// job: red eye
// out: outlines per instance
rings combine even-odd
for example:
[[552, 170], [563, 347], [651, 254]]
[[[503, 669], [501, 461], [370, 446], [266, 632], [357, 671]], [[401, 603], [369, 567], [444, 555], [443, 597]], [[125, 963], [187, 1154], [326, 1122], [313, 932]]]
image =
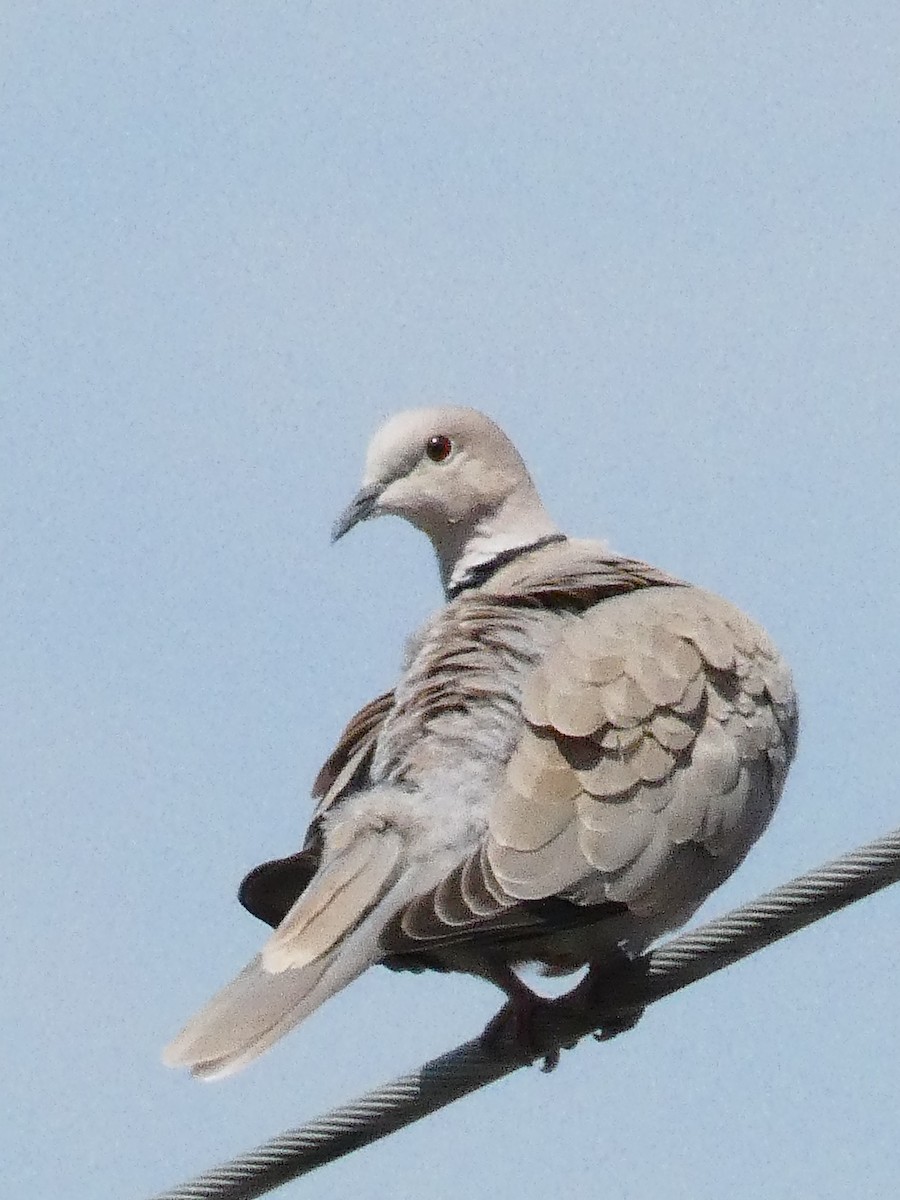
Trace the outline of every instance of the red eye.
[[437, 435], [430, 438], [426, 444], [425, 451], [428, 458], [435, 463], [439, 463], [445, 461], [449, 456], [452, 451], [453, 447], [451, 440], [446, 435]]

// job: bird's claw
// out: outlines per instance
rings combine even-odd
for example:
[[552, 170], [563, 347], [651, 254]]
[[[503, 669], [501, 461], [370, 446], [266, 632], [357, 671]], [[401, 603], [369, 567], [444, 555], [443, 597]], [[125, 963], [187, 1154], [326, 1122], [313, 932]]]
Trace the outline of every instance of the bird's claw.
[[621, 1014], [604, 1022], [601, 1028], [592, 1034], [593, 1039], [602, 1043], [613, 1039], [621, 1034], [629, 1031], [635, 1027], [645, 1012], [644, 1007], [632, 1012]]
[[527, 1062], [541, 1059], [541, 1072], [548, 1073], [554, 1070], [559, 1063], [561, 1050], [568, 1047], [564, 1045], [555, 1044], [548, 1046], [546, 1037], [541, 1037], [537, 1017], [552, 1007], [556, 1002], [532, 995], [527, 999], [522, 995], [518, 995], [506, 1004], [486, 1026], [480, 1038], [481, 1044], [489, 1055], [496, 1058], [520, 1058]]

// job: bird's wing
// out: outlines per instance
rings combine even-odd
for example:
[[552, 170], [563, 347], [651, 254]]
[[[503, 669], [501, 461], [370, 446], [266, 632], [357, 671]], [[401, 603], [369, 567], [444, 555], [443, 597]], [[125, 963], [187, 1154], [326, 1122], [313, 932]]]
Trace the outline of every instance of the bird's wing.
[[432, 891], [409, 904], [392, 925], [392, 951], [419, 952], [528, 923], [548, 898], [564, 898], [576, 906], [617, 904], [654, 923], [658, 931], [681, 924], [743, 858], [772, 816], [795, 745], [797, 714], [791, 675], [764, 632], [730, 604], [697, 588], [656, 586], [606, 599], [573, 616], [526, 683], [522, 701], [523, 729], [492, 804], [488, 833], [473, 853]]

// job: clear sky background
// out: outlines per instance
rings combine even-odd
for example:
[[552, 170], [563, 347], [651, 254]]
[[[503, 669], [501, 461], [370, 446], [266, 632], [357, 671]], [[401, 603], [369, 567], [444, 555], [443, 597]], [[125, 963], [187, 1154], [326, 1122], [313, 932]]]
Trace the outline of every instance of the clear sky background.
[[[160, 1066], [160, 1046], [258, 946], [264, 930], [236, 905], [235, 888], [246, 868], [297, 846], [308, 818], [308, 786], [347, 716], [395, 678], [405, 637], [441, 599], [428, 544], [407, 526], [383, 520], [329, 549], [328, 526], [356, 488], [370, 431], [391, 410], [444, 399], [484, 407], [514, 435], [559, 522], [726, 594], [764, 621], [795, 666], [804, 712], [800, 754], [776, 821], [742, 870], [703, 910], [709, 916], [900, 823], [897, 780], [900, 451], [900, 8], [890, 3], [580, 3], [7, 3], [0, 14], [2, 440], [0, 444], [0, 884], [3, 894], [0, 1072], [3, 1191], [13, 1197], [145, 1197], [469, 1038], [496, 1011], [499, 995], [474, 980], [369, 973], [241, 1076], [204, 1086]], [[900, 1168], [900, 887], [656, 1006], [627, 1038], [570, 1052], [553, 1076], [525, 1071], [284, 1191], [285, 1196], [529, 1200], [558, 1195], [694, 1200], [895, 1195]]]

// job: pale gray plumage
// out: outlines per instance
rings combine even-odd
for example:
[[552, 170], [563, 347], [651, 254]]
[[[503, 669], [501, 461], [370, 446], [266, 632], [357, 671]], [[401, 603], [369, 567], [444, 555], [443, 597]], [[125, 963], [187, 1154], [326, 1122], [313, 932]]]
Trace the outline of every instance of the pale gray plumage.
[[727, 602], [637, 561], [613, 555], [601, 543], [564, 538], [547, 515], [518, 452], [494, 423], [471, 409], [421, 409], [396, 416], [378, 431], [369, 450], [362, 490], [334, 527], [338, 537], [359, 521], [387, 512], [403, 516], [432, 538], [449, 602], [412, 638], [398, 685], [355, 716], [316, 781], [317, 807], [302, 852], [258, 867], [242, 885], [241, 901], [276, 929], [260, 954], [194, 1018], [166, 1052], [166, 1061], [206, 1076], [228, 1073], [249, 1061], [369, 965], [460, 970], [490, 978], [515, 998], [524, 992], [509, 966], [530, 960], [560, 974], [589, 963], [596, 974], [624, 948], [633, 953], [686, 920], [741, 861], [772, 816], [796, 743], [797, 709], [790, 673], [763, 631]]

